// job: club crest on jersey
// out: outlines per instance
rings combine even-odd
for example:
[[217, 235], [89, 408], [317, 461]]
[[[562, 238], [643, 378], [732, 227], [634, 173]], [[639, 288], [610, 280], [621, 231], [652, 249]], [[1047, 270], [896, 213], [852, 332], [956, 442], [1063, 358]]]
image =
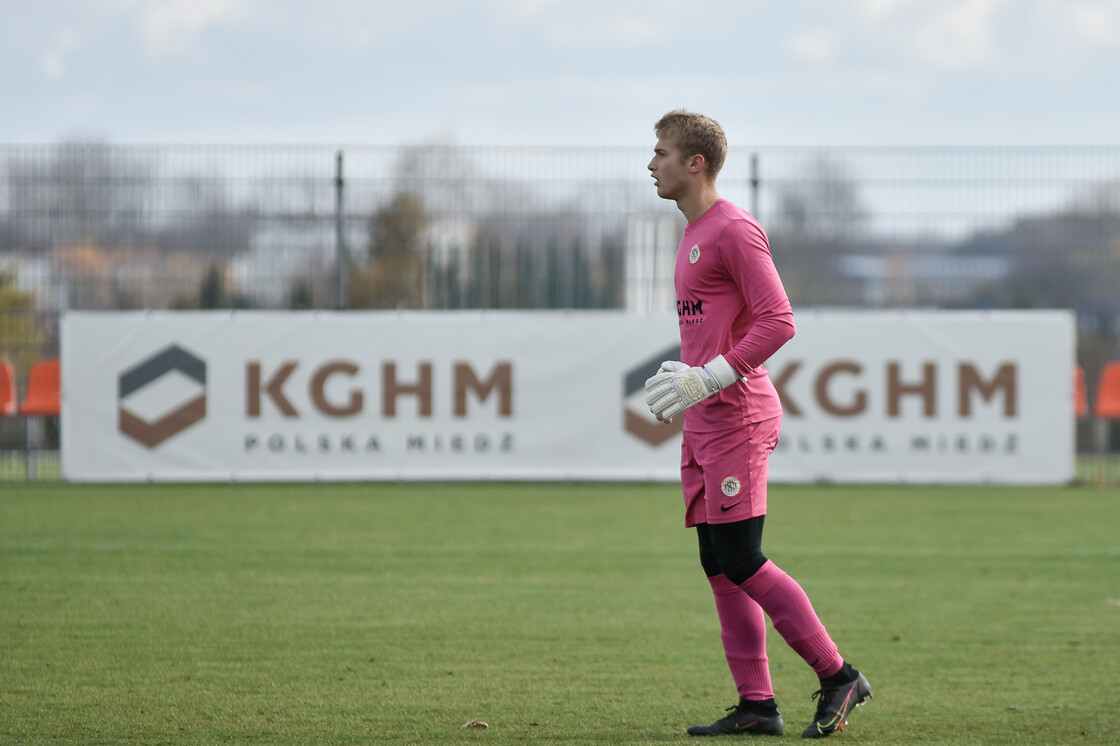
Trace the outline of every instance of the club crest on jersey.
[[740, 480], [736, 477], [732, 476], [724, 479], [721, 484], [721, 489], [724, 494], [729, 497], [732, 497], [736, 495], [740, 492], [741, 486]]
[[692, 247], [689, 254], [689, 260], [691, 264], [696, 264], [699, 260], [701, 251], [698, 244]]

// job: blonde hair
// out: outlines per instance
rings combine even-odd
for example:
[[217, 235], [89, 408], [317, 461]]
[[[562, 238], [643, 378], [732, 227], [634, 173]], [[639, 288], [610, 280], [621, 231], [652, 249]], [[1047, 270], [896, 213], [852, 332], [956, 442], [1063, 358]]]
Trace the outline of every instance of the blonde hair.
[[725, 134], [718, 122], [711, 117], [682, 109], [677, 109], [666, 114], [655, 124], [654, 131], [658, 138], [664, 138], [673, 142], [680, 151], [684, 160], [698, 153], [704, 158], [709, 181], [714, 181], [725, 161], [727, 149], [727, 143]]

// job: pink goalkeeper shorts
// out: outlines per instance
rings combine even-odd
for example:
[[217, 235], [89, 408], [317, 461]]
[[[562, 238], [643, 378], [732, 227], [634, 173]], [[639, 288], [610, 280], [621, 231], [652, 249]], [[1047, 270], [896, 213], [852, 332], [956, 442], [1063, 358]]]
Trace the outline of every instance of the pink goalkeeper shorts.
[[684, 432], [682, 445], [681, 480], [686, 510], [685, 525], [689, 527], [702, 523], [730, 523], [766, 514], [768, 461], [777, 444], [781, 426], [781, 417], [777, 416], [734, 430], [711, 433]]

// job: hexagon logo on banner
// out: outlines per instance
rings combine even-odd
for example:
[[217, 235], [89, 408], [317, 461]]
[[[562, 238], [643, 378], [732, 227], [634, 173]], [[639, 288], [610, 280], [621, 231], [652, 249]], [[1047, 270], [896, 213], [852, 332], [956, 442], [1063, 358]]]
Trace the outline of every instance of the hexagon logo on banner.
[[645, 400], [645, 381], [656, 373], [661, 363], [667, 360], [680, 360], [681, 348], [679, 344], [663, 350], [625, 372], [624, 376], [623, 405], [624, 427], [627, 432], [652, 446], [657, 446], [679, 435], [683, 428], [683, 416], [670, 423], [657, 422], [650, 413]]
[[149, 448], [153, 448], [206, 417], [206, 362], [178, 345], [172, 345], [120, 374], [118, 382], [118, 427], [120, 432]]

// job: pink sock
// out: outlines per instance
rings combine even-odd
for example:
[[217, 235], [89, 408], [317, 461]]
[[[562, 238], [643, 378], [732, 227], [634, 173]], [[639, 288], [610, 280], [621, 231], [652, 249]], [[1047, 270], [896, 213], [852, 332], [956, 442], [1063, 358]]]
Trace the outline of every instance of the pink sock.
[[766, 651], [766, 622], [762, 608], [723, 574], [709, 578], [715, 600], [716, 607], [721, 626], [721, 637], [727, 661], [741, 699], [759, 701], [772, 698], [773, 694]]
[[740, 586], [769, 616], [776, 630], [790, 646], [797, 653], [822, 677], [831, 675], [839, 671], [844, 661], [813, 608], [805, 592], [795, 580], [768, 560], [761, 569]]

